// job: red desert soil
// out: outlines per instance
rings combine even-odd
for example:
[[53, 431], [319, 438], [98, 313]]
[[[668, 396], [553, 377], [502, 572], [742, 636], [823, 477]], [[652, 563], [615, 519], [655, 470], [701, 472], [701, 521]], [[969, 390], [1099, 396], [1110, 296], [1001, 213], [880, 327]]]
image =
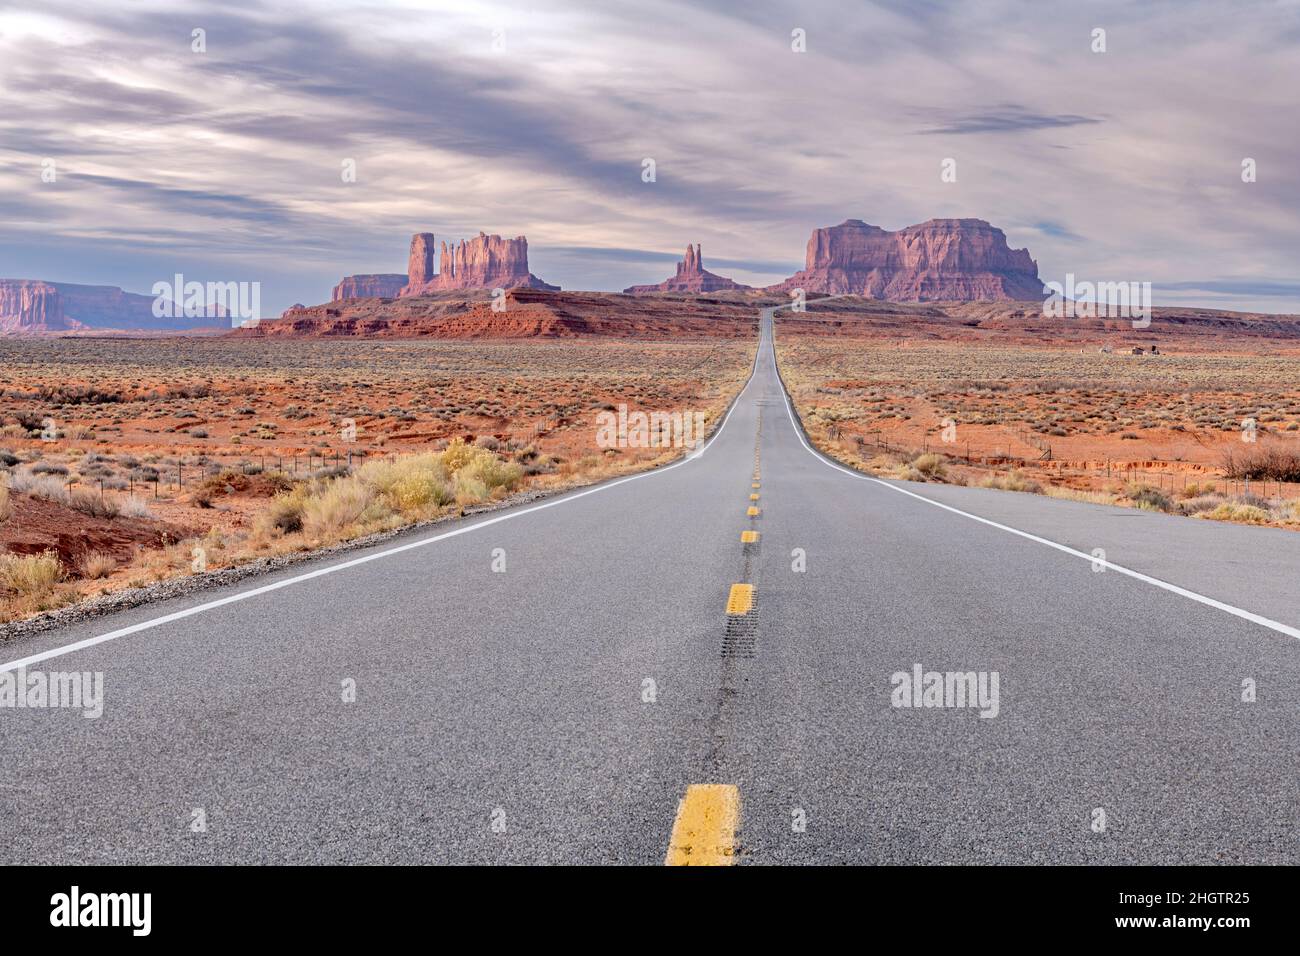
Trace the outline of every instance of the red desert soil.
[[[811, 304], [808, 313], [778, 317], [777, 346], [785, 378], [809, 427], [822, 442], [857, 461], [881, 452], [939, 452], [962, 466], [968, 453], [978, 467], [1018, 467], [1042, 482], [1092, 492], [1125, 482], [1144, 482], [1170, 493], [1207, 482], [1222, 494], [1249, 492], [1290, 499], [1300, 495], [1296, 481], [1226, 482], [1225, 455], [1275, 450], [1300, 454], [1300, 316], [1247, 314], [1198, 309], [1155, 309], [1149, 329], [1135, 329], [1128, 319], [1051, 319], [1032, 303], [976, 303], [901, 305], [848, 298]], [[1242, 442], [1245, 421], [1254, 421], [1254, 442]], [[952, 425], [945, 443], [944, 422]]]
[[[552, 491], [663, 463], [682, 452], [674, 448], [602, 447], [598, 442], [598, 415], [625, 404], [630, 411], [701, 412], [712, 423], [742, 385], [755, 352], [757, 308], [750, 304], [580, 294], [530, 305], [512, 297], [517, 315], [493, 313], [488, 300], [459, 293], [402, 300], [400, 306], [445, 313], [413, 319], [419, 335], [404, 339], [389, 325], [371, 337], [332, 323], [333, 335], [295, 335], [275, 323], [219, 337], [119, 338], [0, 338], [0, 363], [6, 370], [0, 414], [0, 482], [9, 472], [11, 518], [0, 517], [0, 557], [57, 550], [68, 579], [60, 588], [112, 589], [189, 571], [190, 549], [202, 537], [211, 567], [299, 546], [287, 539], [266, 541], [258, 523], [277, 492], [353, 464], [445, 449], [454, 439], [478, 446], [524, 474], [518, 491]], [[96, 497], [143, 517], [93, 517], [24, 490], [35, 481]], [[83, 556], [95, 550], [115, 559], [117, 567], [96, 580], [81, 581]], [[7, 607], [0, 581], [0, 620], [44, 609], [60, 594]], [[529, 338], [478, 338], [487, 326], [529, 332]], [[378, 299], [354, 306], [361, 311], [385, 308]]]
[[114, 518], [92, 517], [60, 503], [35, 497], [14, 495], [12, 516], [0, 524], [0, 551], [21, 555], [37, 555], [49, 550], [55, 551], [63, 564], [70, 568], [77, 568], [88, 553], [97, 552], [111, 557], [119, 563], [129, 562], [140, 548], [160, 548], [199, 534], [197, 529], [155, 520], [119, 516]]

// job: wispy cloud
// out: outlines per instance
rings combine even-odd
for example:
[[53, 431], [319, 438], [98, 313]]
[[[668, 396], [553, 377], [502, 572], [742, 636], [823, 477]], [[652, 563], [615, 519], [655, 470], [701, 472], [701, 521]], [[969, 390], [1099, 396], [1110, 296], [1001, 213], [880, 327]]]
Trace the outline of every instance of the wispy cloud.
[[[687, 241], [703, 243], [707, 265], [751, 282], [777, 278], [801, 263], [809, 229], [854, 217], [894, 228], [936, 216], [981, 217], [1004, 227], [1013, 246], [1028, 246], [1047, 277], [1077, 274], [1157, 283], [1242, 282], [1212, 291], [1216, 298], [1253, 295], [1300, 258], [1300, 129], [1284, 122], [1300, 72], [1294, 11], [1266, 2], [1070, 2], [953, 4], [927, 0], [665, 3], [391, 3], [224, 4], [199, 0], [112, 5], [86, 0], [18, 0], [0, 14], [0, 273], [115, 282], [141, 289], [178, 269], [265, 281], [264, 302], [319, 301], [344, 272], [400, 270], [410, 232], [528, 234], [536, 272], [563, 285], [611, 288], [662, 278]], [[1108, 53], [1091, 53], [1091, 31], [1107, 29]], [[1244, 157], [1257, 159], [1257, 183], [1240, 181]], [[940, 162], [956, 159], [957, 182], [940, 181]], [[191, 52], [193, 29], [206, 29], [207, 52]], [[57, 182], [40, 180], [44, 159], [57, 163]], [[355, 184], [339, 176], [345, 160], [356, 162]], [[806, 35], [807, 53], [790, 48], [796, 28]], [[655, 182], [642, 181], [646, 159], [655, 160]]]
[[1300, 301], [1300, 280], [1288, 279], [1255, 278], [1251, 279], [1209, 279], [1200, 281], [1163, 283], [1160, 288], [1175, 291], [1204, 291], [1218, 294], [1294, 298]]
[[1083, 237], [1074, 232], [1062, 223], [1047, 221], [1042, 221], [1032, 224], [1032, 228], [1047, 237], [1072, 242], [1083, 242]]
[[944, 134], [953, 135], [965, 135], [977, 133], [1013, 133], [1045, 129], [1050, 129], [1100, 123], [1099, 119], [1072, 114], [1052, 115], [1037, 113], [1018, 107], [1008, 107], [975, 115], [964, 115], [954, 119], [946, 125], [918, 131], [926, 135]]

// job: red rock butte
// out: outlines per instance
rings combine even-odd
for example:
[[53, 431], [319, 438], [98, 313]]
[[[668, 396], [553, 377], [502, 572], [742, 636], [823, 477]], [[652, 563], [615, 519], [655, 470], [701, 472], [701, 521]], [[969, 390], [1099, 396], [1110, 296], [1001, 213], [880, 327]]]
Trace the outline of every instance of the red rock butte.
[[449, 245], [442, 241], [438, 261], [438, 271], [434, 271], [435, 238], [433, 233], [419, 233], [412, 236], [408, 266], [408, 282], [399, 294], [406, 297], [453, 289], [508, 289], [521, 287], [559, 292], [559, 287], [546, 283], [528, 270], [527, 240], [523, 235], [510, 239], [480, 232], [477, 237]]
[[805, 269], [766, 291], [788, 292], [799, 287], [805, 291], [832, 294], [855, 294], [892, 301], [1042, 300], [1043, 290], [1036, 263], [1026, 249], [1010, 250], [1003, 231], [980, 219], [934, 219], [892, 232], [859, 220], [848, 220], [836, 226], [815, 229], [807, 245]]
[[645, 294], [659, 292], [676, 292], [695, 293], [721, 291], [748, 291], [751, 287], [740, 284], [729, 278], [717, 275], [703, 268], [700, 246], [697, 242], [693, 247], [688, 243], [683, 260], [677, 264], [675, 276], [654, 285], [641, 285], [629, 287], [624, 290], [624, 294]]

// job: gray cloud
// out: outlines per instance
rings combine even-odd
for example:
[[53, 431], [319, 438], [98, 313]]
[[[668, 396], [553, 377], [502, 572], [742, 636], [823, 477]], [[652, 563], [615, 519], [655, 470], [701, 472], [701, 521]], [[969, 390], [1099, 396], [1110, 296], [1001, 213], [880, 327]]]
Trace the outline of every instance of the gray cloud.
[[81, 173], [63, 179], [65, 186], [83, 183], [90, 183], [124, 193], [130, 198], [163, 204], [180, 213], [195, 211], [202, 215], [214, 215], [289, 226], [294, 218], [282, 203], [238, 194], [170, 187], [151, 182]]
[[1300, 300], [1300, 280], [1290, 279], [1254, 278], [1252, 279], [1239, 279], [1207, 280], [1160, 283], [1160, 289], [1174, 291], [1201, 291], [1219, 294], [1265, 297], [1282, 297]]
[[[301, 6], [183, 2], [158, 10], [65, 0], [7, 7], [31, 16], [0, 25], [0, 244], [49, 278], [78, 281], [73, 268], [164, 275], [182, 258], [285, 277], [265, 298], [274, 305], [323, 296], [344, 272], [400, 269], [410, 231], [528, 233], [533, 259], [561, 271], [564, 285], [619, 288], [676, 259], [686, 241], [702, 241], [709, 266], [776, 277], [800, 265], [809, 229], [855, 217], [893, 228], [937, 216], [979, 216], [1005, 228], [1012, 246], [1028, 246], [1047, 274], [1147, 276], [1166, 288], [1252, 296], [1297, 259], [1300, 131], [1283, 122], [1300, 69], [1295, 18], [1264, 0], [1225, 7], [1210, 0], [1024, 4], [1001, 0], [959, 5], [923, 0], [705, 3], [506, 4], [488, 9], [435, 0], [431, 9], [391, 9], [317, 0]], [[38, 162], [47, 155], [60, 162], [59, 194], [41, 190]], [[1106, 24], [1111, 49], [1102, 60], [1087, 50], [1094, 24]], [[1260, 160], [1260, 181], [1246, 186], [1237, 173], [1244, 155]], [[958, 184], [940, 183], [937, 165], [950, 154], [959, 160]], [[338, 174], [344, 157], [358, 160], [358, 181], [345, 187]], [[208, 53], [188, 50], [193, 27], [207, 29]], [[808, 53], [789, 50], [794, 27], [807, 30]], [[657, 183], [640, 180], [645, 156], [657, 161]], [[491, 29], [505, 26], [506, 50], [492, 52]]]
[[1062, 223], [1047, 221], [1042, 221], [1032, 224], [1032, 228], [1046, 236], [1071, 242], [1084, 242], [1084, 237], [1074, 232]]
[[1099, 119], [1072, 114], [1050, 115], [1035, 113], [1021, 107], [1008, 107], [979, 114], [956, 117], [945, 126], [919, 130], [922, 135], [946, 134], [963, 135], [978, 133], [1012, 133], [1101, 123]]

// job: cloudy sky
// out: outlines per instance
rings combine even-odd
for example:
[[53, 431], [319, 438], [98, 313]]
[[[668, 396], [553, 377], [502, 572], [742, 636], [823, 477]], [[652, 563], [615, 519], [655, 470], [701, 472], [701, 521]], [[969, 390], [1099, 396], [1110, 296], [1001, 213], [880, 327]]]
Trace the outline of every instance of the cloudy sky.
[[[0, 276], [120, 285], [141, 293], [176, 272], [205, 281], [261, 281], [264, 312], [325, 300], [342, 274], [404, 271], [410, 233], [431, 230], [442, 240], [488, 232], [529, 237], [532, 271], [567, 288], [615, 289], [665, 278], [688, 241], [702, 243], [705, 267], [753, 284], [777, 281], [801, 266], [810, 229], [856, 217], [892, 230], [933, 217], [987, 218], [1037, 258], [1043, 278], [1153, 282], [1157, 303], [1300, 312], [1300, 0], [1155, 0], [1032, 2], [908, 0], [693, 3], [604, 0], [581, 3], [370, 2], [0, 2]], [[956, 159], [957, 182], [940, 181], [944, 159]], [[1255, 159], [1257, 181], [1242, 182], [1243, 159]], [[644, 159], [655, 160], [656, 182], [642, 182]], [[806, 53], [792, 50], [793, 30], [805, 31]], [[356, 182], [343, 182], [344, 161], [355, 160]], [[205, 30], [206, 52], [194, 52], [194, 30]], [[1105, 52], [1093, 52], [1095, 29], [1105, 30]]]

